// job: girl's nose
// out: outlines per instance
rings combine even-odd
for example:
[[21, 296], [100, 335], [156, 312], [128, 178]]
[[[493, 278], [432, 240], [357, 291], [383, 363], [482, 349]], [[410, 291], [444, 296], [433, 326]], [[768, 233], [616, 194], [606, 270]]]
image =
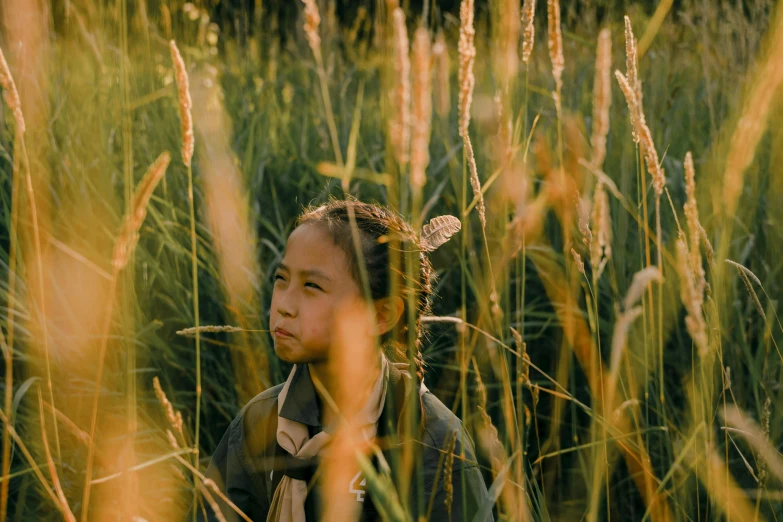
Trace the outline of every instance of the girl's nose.
[[284, 291], [278, 297], [277, 302], [277, 306], [276, 311], [282, 316], [295, 316], [295, 304], [292, 299], [288, 292]]

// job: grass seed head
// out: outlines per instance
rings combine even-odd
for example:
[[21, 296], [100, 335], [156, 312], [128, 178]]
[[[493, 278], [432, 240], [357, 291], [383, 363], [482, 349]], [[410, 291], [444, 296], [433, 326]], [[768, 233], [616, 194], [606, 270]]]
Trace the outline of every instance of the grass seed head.
[[321, 40], [318, 32], [321, 20], [319, 11], [316, 0], [302, 0], [305, 6], [304, 11], [304, 30], [310, 47], [317, 58], [320, 57], [321, 51]]
[[413, 187], [421, 189], [426, 181], [426, 169], [429, 162], [429, 148], [432, 111], [432, 78], [430, 38], [428, 30], [424, 27], [420, 27], [415, 31], [412, 54], [413, 58], [413, 93], [412, 116], [411, 165], [411, 183]]
[[596, 168], [601, 169], [606, 155], [606, 139], [609, 128], [609, 112], [611, 104], [611, 31], [606, 27], [600, 33], [598, 39], [593, 96], [593, 112], [591, 141], [592, 151], [592, 163]]
[[411, 66], [409, 52], [409, 46], [404, 11], [398, 7], [393, 11], [394, 30], [395, 76], [396, 82], [392, 95], [393, 116], [390, 123], [390, 135], [396, 160], [401, 165], [408, 164], [411, 128], [410, 104], [411, 96]]
[[170, 162], [170, 156], [169, 152], [163, 152], [150, 167], [136, 188], [131, 207], [126, 214], [119, 234], [115, 244], [112, 261], [115, 271], [119, 271], [126, 266], [138, 241], [140, 228], [146, 216], [148, 204], [155, 189], [163, 177]]
[[187, 167], [191, 166], [192, 157], [194, 152], [194, 140], [193, 123], [191, 111], [192, 107], [192, 101], [189, 88], [189, 80], [184, 61], [177, 46], [175, 40], [170, 40], [170, 51], [176, 74], [176, 82], [178, 90], [179, 110], [181, 123], [182, 143], [182, 147], [181, 151], [183, 162]]
[[522, 21], [524, 28], [522, 58], [523, 63], [528, 64], [534, 46], [535, 36], [535, 27], [534, 22], [535, 6], [536, 0], [524, 0], [522, 15]]
[[552, 65], [552, 71], [556, 82], [558, 93], [562, 82], [562, 74], [564, 66], [563, 44], [560, 19], [560, 7], [559, 0], [547, 0], [548, 14], [548, 43], [550, 58]]
[[448, 115], [450, 111], [450, 84], [449, 79], [450, 73], [450, 69], [448, 49], [443, 32], [438, 32], [432, 50], [435, 63], [435, 67], [437, 83], [435, 95], [436, 99], [435, 108], [439, 116], [444, 117]]
[[476, 55], [474, 40], [475, 36], [474, 19], [474, 0], [462, 0], [460, 8], [460, 31], [458, 47], [460, 61], [459, 66], [458, 80], [460, 87], [458, 99], [459, 105], [459, 134], [463, 139], [467, 136], [470, 119], [470, 112], [475, 81], [473, 66]]

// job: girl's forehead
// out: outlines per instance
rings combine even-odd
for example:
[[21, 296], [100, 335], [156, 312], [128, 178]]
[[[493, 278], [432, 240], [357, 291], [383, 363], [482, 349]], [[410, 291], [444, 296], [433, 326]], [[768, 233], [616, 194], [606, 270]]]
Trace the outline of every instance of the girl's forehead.
[[311, 269], [317, 267], [323, 270], [328, 270], [334, 273], [348, 271], [347, 257], [341, 248], [336, 245], [331, 233], [325, 225], [317, 223], [308, 223], [299, 226], [291, 233], [287, 241], [284, 258], [284, 264], [292, 269]]

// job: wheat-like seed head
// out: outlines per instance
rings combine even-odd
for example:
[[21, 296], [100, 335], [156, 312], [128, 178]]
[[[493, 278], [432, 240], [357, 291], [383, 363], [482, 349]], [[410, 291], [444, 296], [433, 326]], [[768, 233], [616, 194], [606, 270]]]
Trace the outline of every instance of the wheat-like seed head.
[[649, 266], [634, 274], [631, 285], [626, 294], [623, 304], [623, 308], [627, 311], [634, 307], [641, 297], [649, 284], [654, 281], [659, 283], [663, 281], [663, 277], [658, 267], [654, 266]]
[[694, 276], [690, 268], [688, 248], [685, 238], [681, 236], [676, 241], [677, 253], [677, 271], [680, 281], [680, 296], [687, 312], [686, 321], [686, 327], [697, 348], [700, 357], [706, 356], [709, 350], [706, 325], [702, 311], [703, 295], [697, 291]]
[[470, 173], [470, 183], [477, 201], [477, 205], [476, 206], [483, 229], [486, 229], [486, 214], [483, 194], [481, 189], [481, 185], [477, 170], [474, 152], [470, 138], [466, 133], [463, 139]]
[[176, 334], [184, 336], [193, 335], [197, 332], [202, 333], [219, 333], [224, 332], [231, 333], [244, 331], [243, 328], [227, 325], [203, 325], [205, 326], [191, 327], [176, 331]]
[[627, 79], [619, 70], [615, 70], [615, 75], [625, 97], [629, 110], [633, 131], [634, 138], [639, 144], [645, 157], [647, 168], [653, 179], [653, 184], [657, 198], [662, 194], [665, 183], [665, 176], [664, 171], [660, 165], [658, 155], [653, 142], [651, 132], [647, 124], [637, 95]]
[[560, 7], [559, 0], [547, 0], [548, 14], [548, 43], [550, 58], [552, 65], [552, 71], [556, 82], [558, 95], [562, 84], [562, 74], [564, 67], [563, 45], [560, 18]]
[[13, 113], [17, 128], [17, 131], [23, 135], [26, 129], [19, 96], [14, 80], [7, 62], [1, 48], [0, 51], [0, 85], [3, 89], [3, 96], [6, 102]]
[[183, 433], [183, 424], [181, 414], [177, 415], [173, 406], [162, 389], [160, 382], [156, 375], [153, 379], [153, 387], [155, 394], [163, 409], [169, 422], [176, 432], [182, 435]]
[[691, 151], [686, 153], [684, 164], [686, 187], [686, 194], [687, 198], [684, 206], [684, 210], [688, 231], [690, 250], [689, 260], [695, 279], [698, 293], [702, 293], [706, 285], [705, 272], [702, 266], [701, 250], [700, 247], [703, 228], [700, 223], [696, 198], [695, 171]]
[[437, 80], [435, 108], [439, 116], [444, 117], [448, 115], [450, 111], [450, 94], [449, 71], [450, 70], [448, 49], [443, 32], [438, 32], [432, 50], [435, 63], [436, 76]]
[[321, 49], [321, 41], [318, 31], [321, 20], [316, 0], [302, 0], [305, 6], [304, 11], [304, 30], [310, 47], [317, 58], [320, 57]]
[[408, 164], [410, 143], [411, 123], [410, 109], [411, 89], [411, 66], [409, 52], [409, 46], [404, 11], [398, 7], [393, 12], [395, 66], [395, 73], [396, 83], [392, 95], [393, 115], [390, 122], [390, 137], [396, 160], [400, 165]]
[[611, 31], [606, 27], [599, 34], [597, 48], [594, 87], [592, 133], [591, 137], [592, 153], [592, 163], [596, 168], [601, 169], [606, 155], [606, 138], [609, 128], [609, 111], [611, 104]]
[[443, 474], [443, 481], [445, 494], [445, 499], [444, 501], [449, 519], [451, 519], [452, 506], [453, 500], [453, 467], [458, 431], [455, 429], [447, 440], [445, 450], [445, 458]]
[[189, 89], [189, 80], [184, 61], [177, 46], [175, 40], [170, 40], [170, 51], [176, 74], [176, 82], [178, 89], [179, 109], [181, 122], [182, 142], [182, 147], [181, 151], [183, 162], [186, 166], [190, 166], [194, 150], [194, 140], [193, 123], [191, 111], [192, 105], [192, 101]]
[[411, 153], [411, 184], [414, 188], [421, 189], [426, 181], [426, 169], [429, 162], [429, 151], [430, 131], [432, 115], [432, 77], [430, 39], [428, 30], [424, 27], [419, 27], [415, 32], [412, 51], [413, 73], [412, 128]]
[[638, 88], [637, 84], [638, 80], [637, 55], [637, 46], [630, 19], [628, 16], [624, 16], [625, 30], [626, 52], [626, 73], [629, 85], [630, 85], [635, 93], [637, 92]]
[[580, 273], [586, 277], [585, 267], [580, 254], [576, 252], [576, 251], [572, 246], [571, 251], [571, 253], [574, 260]]
[[498, 75], [500, 86], [507, 87], [510, 79], [516, 76], [519, 68], [519, 58], [518, 54], [520, 31], [519, 0], [501, 0], [498, 4], [499, 15], [498, 32], [498, 43], [493, 52], [496, 71]]
[[115, 244], [112, 261], [115, 271], [119, 271], [126, 266], [138, 240], [138, 233], [146, 216], [148, 203], [156, 187], [163, 177], [170, 162], [170, 156], [169, 152], [163, 152], [150, 167], [136, 188], [131, 207], [126, 213], [123, 224]]
[[460, 60], [458, 78], [460, 89], [458, 98], [459, 106], [459, 134], [464, 140], [467, 135], [470, 119], [470, 112], [475, 81], [473, 69], [476, 53], [474, 41], [475, 36], [474, 21], [474, 0], [462, 0], [460, 7], [460, 33], [458, 47]]
[[535, 36], [534, 16], [536, 0], [524, 0], [522, 15], [522, 20], [524, 27], [522, 58], [523, 63], [528, 64], [534, 46]]

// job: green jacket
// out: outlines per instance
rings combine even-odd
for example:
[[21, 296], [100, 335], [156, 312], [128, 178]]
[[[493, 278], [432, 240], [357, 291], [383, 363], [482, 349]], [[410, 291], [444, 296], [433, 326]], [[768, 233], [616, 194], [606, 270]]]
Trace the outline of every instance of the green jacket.
[[[229, 499], [255, 522], [265, 522], [274, 492], [283, 475], [315, 482], [306, 499], [305, 508], [308, 521], [317, 521], [320, 504], [317, 467], [317, 462], [295, 459], [277, 445], [278, 396], [282, 389], [282, 384], [267, 390], [253, 398], [233, 420], [214, 453], [206, 473]], [[435, 522], [465, 521], [492, 522], [493, 517], [486, 487], [476, 460], [473, 443], [459, 419], [433, 394], [427, 391], [419, 397], [424, 421], [413, 445], [417, 465], [410, 488], [409, 501], [411, 520], [418, 520], [419, 505], [423, 517], [430, 510], [429, 520]], [[378, 426], [377, 442], [390, 466], [398, 491], [400, 486], [395, 473], [402, 447], [397, 427], [405, 400], [415, 400], [398, 369], [389, 364], [387, 396]], [[279, 415], [310, 426], [311, 437], [321, 430], [317, 397], [306, 365], [299, 365]], [[382, 520], [360, 473], [346, 487], [362, 503], [360, 520], [369, 522]], [[450, 518], [445, 501], [447, 497], [444, 485], [445, 449], [455, 429], [457, 437], [450, 480], [453, 490]], [[213, 495], [228, 522], [243, 520], [218, 495]], [[204, 509], [198, 508], [198, 520], [217, 521], [211, 508], [204, 502]]]

